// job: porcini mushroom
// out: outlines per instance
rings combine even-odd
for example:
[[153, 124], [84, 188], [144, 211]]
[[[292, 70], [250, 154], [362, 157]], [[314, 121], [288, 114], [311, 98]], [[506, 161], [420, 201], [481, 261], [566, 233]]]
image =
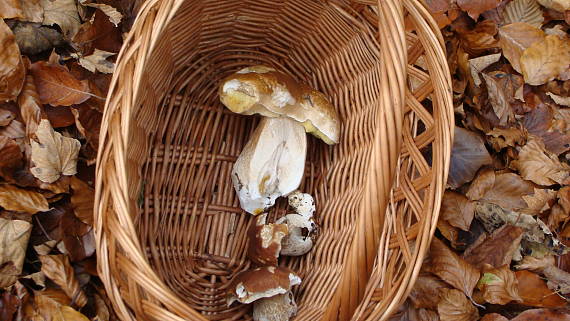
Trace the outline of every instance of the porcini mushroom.
[[303, 176], [306, 153], [306, 135], [302, 127], [293, 120], [279, 117], [281, 118], [263, 118], [235, 163], [231, 173], [234, 186], [239, 198], [241, 207], [246, 211], [255, 215], [262, 213], [265, 209], [274, 205], [276, 199], [281, 196], [287, 195], [299, 187]]
[[248, 231], [249, 244], [247, 254], [248, 258], [253, 262], [259, 265], [271, 265], [276, 266], [278, 262], [278, 258], [281, 251], [281, 244], [282, 240], [288, 233], [288, 228], [286, 224], [266, 224], [267, 214], [262, 214], [256, 217], [254, 224], [251, 225]]
[[297, 305], [295, 301], [292, 292], [288, 291], [287, 293], [271, 297], [258, 300], [254, 302], [253, 311], [253, 321], [286, 321], [288, 320], [297, 313]]
[[308, 218], [312, 217], [315, 210], [315, 206], [313, 197], [310, 194], [298, 192], [300, 191], [296, 191], [288, 195], [288, 203], [295, 211], [297, 213]]
[[300, 123], [306, 131], [321, 139], [328, 144], [335, 144], [339, 142], [340, 130], [340, 120], [337, 112], [333, 106], [322, 93], [294, 80], [291, 76], [277, 71], [271, 67], [260, 65], [259, 66], [247, 67], [229, 76], [222, 81], [219, 94], [222, 103], [233, 112], [246, 115], [259, 114], [266, 117], [288, 117]]
[[287, 214], [286, 216], [282, 217], [275, 222], [278, 224], [287, 224], [289, 234], [282, 240], [281, 254], [289, 256], [299, 256], [308, 253], [313, 245], [313, 233], [316, 227], [315, 223], [308, 218], [299, 214]]
[[299, 276], [288, 268], [271, 266], [267, 267], [262, 267], [242, 272], [235, 276], [228, 289], [227, 300], [228, 306], [237, 301], [246, 304], [250, 303], [262, 298], [270, 297], [288, 292], [292, 286], [300, 284], [301, 280]]

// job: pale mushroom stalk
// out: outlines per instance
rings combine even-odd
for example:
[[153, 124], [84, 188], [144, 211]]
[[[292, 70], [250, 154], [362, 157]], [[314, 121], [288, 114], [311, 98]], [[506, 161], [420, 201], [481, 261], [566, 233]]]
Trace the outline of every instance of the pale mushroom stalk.
[[316, 228], [316, 224], [311, 219], [299, 214], [288, 214], [276, 221], [276, 224], [286, 224], [288, 229], [288, 235], [283, 238], [281, 246], [281, 255], [292, 256], [298, 256], [303, 255], [310, 251], [313, 245], [313, 234]]

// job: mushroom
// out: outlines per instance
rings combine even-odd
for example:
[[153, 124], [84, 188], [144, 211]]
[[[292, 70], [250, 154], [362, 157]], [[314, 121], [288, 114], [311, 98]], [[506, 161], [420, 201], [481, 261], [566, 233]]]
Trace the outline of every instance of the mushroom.
[[297, 305], [295, 301], [292, 292], [288, 291], [287, 293], [271, 297], [258, 300], [254, 302], [253, 311], [253, 321], [286, 321], [297, 313]]
[[315, 206], [313, 197], [310, 194], [298, 192], [300, 191], [296, 191], [288, 195], [288, 203], [295, 211], [297, 213], [308, 218], [312, 217], [315, 210]]
[[306, 153], [306, 134], [301, 126], [290, 118], [263, 118], [232, 168], [232, 178], [234, 186], [239, 198], [241, 207], [246, 211], [255, 215], [262, 213], [265, 209], [274, 205], [276, 199], [281, 196], [287, 195], [299, 187], [303, 176]]
[[287, 214], [286, 216], [282, 217], [275, 222], [278, 224], [286, 224], [288, 228], [289, 233], [283, 240], [280, 254], [290, 256], [299, 256], [308, 253], [313, 245], [313, 233], [316, 227], [315, 222], [300, 214]]
[[262, 298], [266, 298], [281, 294], [285, 294], [290, 290], [292, 286], [300, 284], [301, 280], [299, 276], [290, 269], [283, 267], [268, 266], [242, 272], [235, 276], [228, 289], [227, 300], [228, 306], [237, 301], [246, 304], [250, 303]]
[[297, 83], [293, 78], [270, 67], [259, 65], [242, 69], [223, 80], [219, 88], [220, 100], [231, 111], [246, 115], [258, 114], [265, 116], [235, 163], [232, 173], [232, 179], [242, 207], [245, 211], [255, 215], [274, 205], [276, 197], [286, 196], [299, 187], [304, 171], [304, 165], [306, 154], [306, 141], [305, 132], [312, 134], [329, 144], [337, 144], [340, 134], [340, 122], [338, 114], [333, 106], [323, 94], [303, 84]]
[[292, 77], [267, 66], [259, 65], [242, 69], [224, 79], [220, 87], [220, 101], [233, 112], [246, 115], [259, 114], [266, 117], [276, 117], [280, 116], [292, 118], [303, 126], [306, 132], [314, 135], [328, 144], [335, 144], [339, 142], [340, 130], [340, 122], [338, 114], [334, 107], [322, 93], [294, 80]]
[[283, 238], [288, 234], [288, 228], [286, 224], [266, 224], [267, 214], [262, 214], [256, 217], [255, 224], [251, 225], [248, 231], [249, 242], [247, 256], [253, 262], [259, 265], [271, 265], [276, 266], [278, 262], [278, 258], [282, 247], [281, 243]]

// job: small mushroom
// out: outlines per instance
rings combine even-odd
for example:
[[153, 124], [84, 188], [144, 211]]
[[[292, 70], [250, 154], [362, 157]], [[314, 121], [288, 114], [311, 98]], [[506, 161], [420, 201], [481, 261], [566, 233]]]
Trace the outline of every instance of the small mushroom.
[[252, 224], [248, 231], [249, 242], [247, 255], [250, 260], [259, 265], [271, 265], [276, 266], [278, 263], [278, 258], [282, 247], [281, 243], [283, 238], [288, 234], [288, 228], [286, 224], [266, 224], [267, 214], [261, 214], [255, 218], [255, 224]]
[[287, 195], [299, 187], [304, 173], [306, 150], [306, 135], [302, 127], [294, 121], [287, 118], [263, 118], [232, 168], [232, 180], [242, 208], [249, 213], [256, 215], [261, 213], [266, 209], [274, 205], [275, 201], [278, 197]]
[[282, 241], [281, 255], [294, 256], [299, 256], [308, 253], [313, 245], [313, 233], [316, 227], [315, 223], [308, 218], [299, 214], [287, 214], [286, 216], [282, 217], [275, 222], [278, 224], [286, 224], [288, 228], [289, 233]]
[[293, 295], [291, 291], [288, 291], [287, 293], [271, 297], [258, 300], [254, 302], [253, 311], [253, 321], [286, 321], [296, 314], [298, 309]]
[[295, 211], [297, 213], [308, 218], [312, 217], [315, 210], [315, 206], [313, 197], [310, 194], [298, 192], [300, 191], [296, 191], [288, 195], [288, 203]]
[[259, 65], [260, 66], [247, 67], [225, 78], [220, 85], [220, 101], [233, 112], [246, 115], [259, 114], [266, 117], [289, 117], [302, 125], [307, 133], [311, 133], [328, 144], [335, 144], [339, 142], [340, 130], [340, 121], [338, 113], [333, 106], [322, 93], [294, 80], [291, 76], [277, 71], [270, 67]]
[[228, 306], [237, 301], [246, 304], [250, 303], [262, 298], [266, 298], [281, 294], [284, 294], [290, 290], [292, 286], [300, 284], [301, 280], [299, 276], [290, 269], [283, 267], [278, 267], [271, 266], [267, 267], [262, 267], [242, 272], [235, 276], [228, 288], [227, 301]]

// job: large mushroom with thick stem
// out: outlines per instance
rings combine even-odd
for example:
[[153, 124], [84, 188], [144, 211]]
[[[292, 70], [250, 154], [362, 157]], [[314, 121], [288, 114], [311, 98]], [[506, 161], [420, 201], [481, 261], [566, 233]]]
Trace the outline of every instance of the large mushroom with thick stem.
[[241, 207], [247, 212], [256, 215], [261, 213], [273, 205], [278, 197], [285, 196], [297, 189], [303, 177], [306, 152], [306, 132], [314, 135], [328, 144], [338, 144], [340, 133], [340, 122], [338, 114], [333, 106], [323, 94], [303, 84], [297, 82], [291, 77], [266, 66], [254, 66], [242, 69], [223, 80], [219, 89], [221, 102], [231, 111], [245, 115], [260, 114], [263, 118], [234, 165], [232, 172], [232, 179], [239, 198]]

